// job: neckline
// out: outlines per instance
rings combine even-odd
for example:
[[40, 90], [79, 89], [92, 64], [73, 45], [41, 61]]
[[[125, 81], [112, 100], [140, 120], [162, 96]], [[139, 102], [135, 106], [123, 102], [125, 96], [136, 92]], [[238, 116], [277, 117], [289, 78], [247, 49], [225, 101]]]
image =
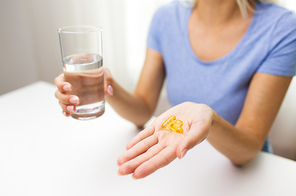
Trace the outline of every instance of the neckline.
[[186, 15], [186, 23], [185, 27], [186, 27], [185, 33], [186, 44], [190, 54], [195, 60], [201, 64], [207, 65], [218, 64], [225, 62], [226, 60], [230, 58], [238, 52], [242, 47], [246, 40], [248, 40], [249, 35], [251, 35], [257, 17], [258, 9], [258, 5], [256, 2], [254, 13], [250, 23], [246, 31], [243, 36], [240, 40], [236, 45], [235, 47], [231, 49], [228, 53], [214, 60], [208, 61], [204, 61], [199, 58], [195, 53], [191, 45], [189, 37], [189, 20], [193, 10], [193, 8], [189, 8]]

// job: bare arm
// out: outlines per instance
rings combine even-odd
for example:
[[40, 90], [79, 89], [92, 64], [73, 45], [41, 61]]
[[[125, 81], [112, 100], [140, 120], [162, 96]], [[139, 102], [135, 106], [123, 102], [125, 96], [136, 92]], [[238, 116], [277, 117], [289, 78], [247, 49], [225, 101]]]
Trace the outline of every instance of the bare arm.
[[288, 77], [278, 76], [260, 73], [256, 73], [252, 79], [242, 112], [235, 126], [235, 127], [230, 124], [216, 114], [209, 134], [207, 138], [212, 145], [231, 160], [234, 164], [241, 165], [247, 163], [253, 159], [261, 149], [263, 145], [279, 109], [283, 99], [291, 81], [292, 77]]
[[164, 68], [161, 54], [151, 49], [147, 48], [146, 57], [142, 71], [135, 91], [133, 94], [128, 92], [122, 88], [119, 84], [113, 81], [113, 96], [106, 96], [107, 101], [116, 111], [120, 115], [124, 118], [132, 122], [138, 126], [142, 126], [150, 119], [154, 112], [163, 83], [165, 75], [165, 71]]

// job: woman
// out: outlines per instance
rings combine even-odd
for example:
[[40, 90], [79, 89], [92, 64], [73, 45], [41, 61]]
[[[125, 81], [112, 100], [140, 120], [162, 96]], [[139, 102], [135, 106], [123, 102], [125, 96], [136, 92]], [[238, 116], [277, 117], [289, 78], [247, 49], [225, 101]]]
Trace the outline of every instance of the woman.
[[[158, 9], [153, 18], [148, 35], [146, 59], [136, 90], [133, 94], [126, 91], [112, 79], [109, 71], [105, 68], [105, 85], [106, 99], [113, 108], [123, 117], [140, 127], [151, 117], [155, 109], [162, 85], [165, 77], [167, 81], [167, 92], [169, 100], [173, 107], [161, 115], [147, 128], [141, 132], [127, 144], [127, 151], [118, 158], [119, 175], [133, 174], [134, 179], [142, 178], [173, 161], [176, 157], [181, 158], [193, 147], [206, 139], [219, 151], [229, 158], [234, 165], [243, 165], [251, 161], [261, 150], [271, 152], [267, 139], [268, 133], [291, 81], [296, 71], [296, 16], [289, 11], [274, 4], [256, 1], [240, 0], [198, 0], [191, 9], [185, 6], [181, 2], [175, 1]], [[65, 94], [71, 91], [71, 85], [65, 82], [62, 74], [54, 80], [58, 88], [56, 95], [66, 116], [75, 111], [75, 107], [79, 102], [79, 98]], [[175, 115], [184, 122], [183, 128], [184, 134], [161, 130], [161, 125], [170, 115]]]

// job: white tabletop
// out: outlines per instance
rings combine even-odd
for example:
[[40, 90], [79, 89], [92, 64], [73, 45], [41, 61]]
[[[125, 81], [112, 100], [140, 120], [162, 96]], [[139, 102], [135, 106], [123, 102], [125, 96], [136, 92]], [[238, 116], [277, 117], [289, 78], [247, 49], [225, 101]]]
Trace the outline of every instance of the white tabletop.
[[114, 195], [142, 196], [149, 195], [204, 195], [208, 196], [215, 195], [239, 196], [250, 195], [296, 195], [296, 162], [277, 156], [261, 152], [254, 161], [243, 167], [236, 167], [226, 158], [205, 141], [187, 153], [184, 159], [175, 161], [151, 175], [141, 180], [134, 180], [129, 176], [117, 176], [117, 159], [125, 150], [125, 144], [140, 131], [131, 123], [118, 116], [107, 103], [105, 115], [95, 120], [81, 121], [64, 117], [54, 96], [56, 88], [52, 85], [44, 82], [39, 82], [1, 96], [0, 98], [0, 196], [44, 196], [51, 195], [60, 196], [101, 195], [105, 196]]

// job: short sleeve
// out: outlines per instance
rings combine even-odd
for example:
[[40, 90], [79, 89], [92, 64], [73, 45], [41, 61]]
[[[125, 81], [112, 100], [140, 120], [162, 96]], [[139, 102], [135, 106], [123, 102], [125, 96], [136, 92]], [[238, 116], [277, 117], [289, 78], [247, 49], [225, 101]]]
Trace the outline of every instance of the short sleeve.
[[151, 22], [148, 34], [147, 41], [147, 47], [157, 51], [160, 52], [161, 52], [161, 47], [160, 42], [161, 30], [163, 25], [162, 22], [162, 14], [163, 16], [162, 8], [159, 8], [154, 14]]
[[288, 12], [281, 17], [276, 24], [274, 28], [273, 33], [270, 40], [269, 52], [267, 56], [258, 69], [257, 72], [266, 73], [275, 75], [286, 76], [294, 76], [296, 73], [296, 16], [293, 12]]

